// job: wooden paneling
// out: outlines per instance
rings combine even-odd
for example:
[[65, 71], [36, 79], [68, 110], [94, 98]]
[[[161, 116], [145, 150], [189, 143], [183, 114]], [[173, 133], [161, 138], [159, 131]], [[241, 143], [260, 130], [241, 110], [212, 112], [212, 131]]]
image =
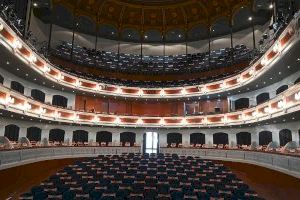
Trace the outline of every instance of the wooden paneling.
[[[76, 98], [76, 102], [75, 104], [76, 110], [86, 111], [100, 113], [106, 113], [122, 115], [153, 116], [184, 116], [184, 101], [159, 101], [161, 102], [153, 101], [143, 101], [123, 100], [119, 100], [97, 97], [93, 97], [77, 95]], [[220, 108], [221, 113], [228, 112], [228, 104], [227, 99], [216, 99], [212, 100], [203, 100], [195, 102], [186, 102], [187, 106], [187, 113], [192, 114], [195, 110], [195, 113], [200, 113], [207, 114], [214, 113], [216, 107]]]

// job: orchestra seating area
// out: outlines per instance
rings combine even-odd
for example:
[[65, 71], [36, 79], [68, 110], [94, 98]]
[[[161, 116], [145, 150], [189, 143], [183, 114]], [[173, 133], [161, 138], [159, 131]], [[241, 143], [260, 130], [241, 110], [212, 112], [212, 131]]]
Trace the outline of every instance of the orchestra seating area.
[[89, 158], [84, 161], [78, 161], [73, 164], [66, 167], [50, 177], [46, 180], [42, 181], [40, 185], [32, 187], [30, 191], [21, 195], [20, 199], [98, 199], [105, 200], [116, 199], [120, 200], [129, 199], [158, 199], [162, 200], [173, 199], [175, 200], [186, 199], [261, 199], [254, 191], [227, 168], [223, 164], [219, 164], [212, 161], [190, 156], [186, 157], [173, 154], [142, 154], [124, 154], [120, 155], [100, 155], [95, 158]]

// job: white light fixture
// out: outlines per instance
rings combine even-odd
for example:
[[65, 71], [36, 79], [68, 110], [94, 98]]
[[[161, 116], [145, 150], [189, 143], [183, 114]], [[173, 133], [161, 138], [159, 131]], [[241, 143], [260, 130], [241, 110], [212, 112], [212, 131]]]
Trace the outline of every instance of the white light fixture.
[[118, 117], [116, 117], [114, 122], [117, 126], [118, 125], [121, 123], [121, 119]]
[[248, 19], [250, 21], [254, 20], [253, 19], [251, 15]]
[[295, 100], [299, 101], [300, 99], [300, 92], [299, 92], [295, 94]]
[[139, 118], [136, 123], [136, 124], [141, 125], [144, 123], [142, 119], [140, 118]]
[[163, 88], [160, 92], [160, 95], [163, 96], [165, 95], [165, 92]]
[[186, 118], [182, 118], [181, 123], [181, 125], [185, 126], [186, 124], [187, 126], [187, 122]]
[[269, 5], [269, 9], [273, 9], [274, 7], [272, 3]]
[[8, 97], [7, 99], [7, 103], [12, 104], [16, 103], [15, 102], [15, 98], [12, 97]]
[[51, 71], [50, 67], [46, 66], [44, 66], [43, 70], [46, 74], [47, 73]]
[[268, 61], [266, 57], [264, 57], [261, 61], [261, 65], [265, 66], [266, 65], [268, 64]]
[[264, 109], [264, 113], [269, 113], [270, 112], [270, 108], [269, 107], [265, 107]]
[[22, 47], [22, 43], [17, 39], [15, 39], [12, 44], [13, 48], [16, 49], [21, 49]]
[[25, 103], [24, 108], [24, 110], [31, 110], [32, 109], [32, 105], [28, 103]]
[[29, 61], [33, 63], [35, 63], [37, 60], [36, 56], [33, 54], [31, 54], [30, 58], [29, 56]]
[[279, 42], [278, 42], [274, 45], [273, 50], [276, 54], [277, 53], [281, 50], [281, 46]]
[[284, 106], [284, 102], [282, 100], [277, 103], [278, 108], [283, 108]]
[[139, 89], [138, 94], [140, 96], [142, 96], [144, 94], [142, 89]]
[[181, 91], [182, 96], [183, 95], [186, 95], [187, 93], [186, 89], [184, 87]]
[[0, 30], [1, 32], [4, 28], [3, 24], [1, 22], [0, 24]]
[[116, 90], [117, 95], [118, 94], [122, 94], [122, 90], [119, 86]]
[[163, 126], [165, 125], [165, 122], [163, 118], [161, 118], [159, 122], [160, 125]]
[[256, 117], [258, 113], [255, 111], [253, 112], [252, 113], [252, 117]]

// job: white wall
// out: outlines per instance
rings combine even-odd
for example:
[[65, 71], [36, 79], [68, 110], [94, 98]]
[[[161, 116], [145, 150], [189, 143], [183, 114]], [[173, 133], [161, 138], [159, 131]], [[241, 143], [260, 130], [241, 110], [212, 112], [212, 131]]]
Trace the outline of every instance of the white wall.
[[68, 105], [66, 105], [70, 108], [75, 108], [75, 94], [70, 93], [57, 90], [51, 89], [45, 86], [41, 86], [43, 85], [41, 83], [37, 84], [34, 83], [23, 79], [11, 73], [10, 73], [2, 68], [0, 68], [0, 73], [4, 78], [4, 80], [3, 85], [7, 87], [8, 88], [10, 88], [11, 85], [11, 81], [16, 81], [20, 83], [24, 86], [24, 95], [30, 97], [31, 95], [31, 91], [32, 89], [36, 89], [40, 90], [45, 93], [45, 102], [48, 103], [52, 103], [52, 99], [53, 95], [60, 95], [66, 97], [68, 100]]
[[280, 87], [284, 85], [293, 86], [295, 81], [300, 77], [300, 71], [297, 72], [285, 78], [280, 81], [266, 87], [256, 90], [240, 94], [235, 95], [228, 97], [231, 102], [231, 106], [232, 110], [235, 110], [235, 107], [234, 102], [237, 100], [241, 98], [249, 98], [249, 106], [252, 107], [257, 105], [256, 98], [259, 94], [265, 93], [269, 93], [271, 99], [277, 96], [276, 94], [276, 90]]
[[[44, 23], [33, 15], [32, 16], [30, 29], [39, 40], [40, 41], [48, 41], [50, 25]], [[61, 41], [72, 41], [72, 31], [66, 29], [55, 25], [53, 25], [52, 32], [52, 39], [51, 46], [54, 47]], [[253, 48], [252, 27], [244, 30], [237, 32], [233, 34], [233, 45], [244, 44], [249, 48]], [[79, 33], [81, 34], [76, 33], [75, 38], [75, 44], [91, 48], [95, 48], [95, 37], [90, 35]], [[208, 40], [200, 40], [202, 41], [188, 42], [188, 53], [208, 52]], [[118, 47], [118, 42], [113, 40], [98, 38], [98, 42], [97, 47], [98, 50], [111, 51], [117, 52]], [[215, 50], [223, 48], [230, 47], [230, 34], [225, 36], [212, 39], [211, 44], [211, 49]], [[143, 55], [163, 55], [163, 45], [155, 44], [143, 44]], [[133, 54], [140, 54], [140, 44], [127, 42], [121, 42], [120, 47], [120, 52], [124, 53]], [[172, 55], [185, 54], [186, 48], [185, 42], [180, 44], [166, 44], [166, 55]], [[258, 42], [261, 38], [264, 32], [268, 30], [269, 22], [262, 26], [255, 26], [256, 47], [258, 47]]]

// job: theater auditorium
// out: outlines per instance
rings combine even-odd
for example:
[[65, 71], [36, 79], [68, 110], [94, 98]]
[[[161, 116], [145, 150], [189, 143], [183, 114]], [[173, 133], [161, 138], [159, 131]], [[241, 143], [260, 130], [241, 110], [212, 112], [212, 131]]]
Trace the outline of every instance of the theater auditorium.
[[0, 0], [0, 199], [7, 200], [19, 199], [26, 200], [189, 200], [300, 200], [300, 0]]

